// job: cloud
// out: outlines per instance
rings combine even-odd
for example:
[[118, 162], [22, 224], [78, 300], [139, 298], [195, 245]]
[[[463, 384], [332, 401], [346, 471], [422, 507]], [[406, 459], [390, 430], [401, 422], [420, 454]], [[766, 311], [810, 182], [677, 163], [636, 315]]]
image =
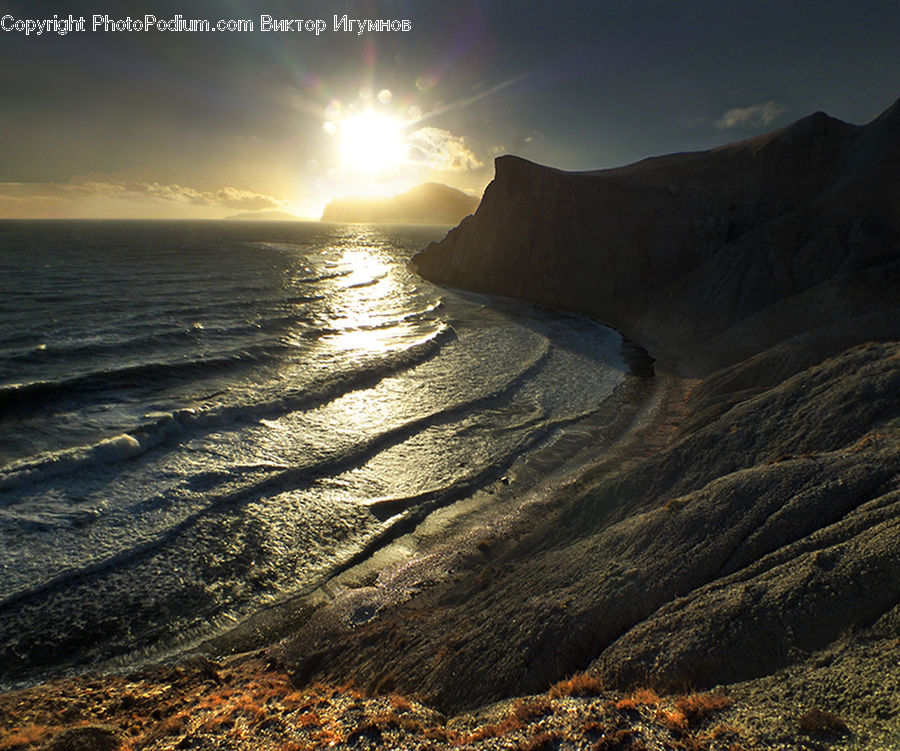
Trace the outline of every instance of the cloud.
[[767, 126], [786, 110], [774, 101], [769, 101], [742, 108], [735, 108], [727, 110], [716, 123], [716, 127], [723, 129], [738, 127], [759, 128]]
[[451, 172], [462, 172], [482, 167], [483, 164], [465, 144], [464, 139], [440, 128], [428, 126], [417, 130], [409, 137], [408, 142], [414, 154], [418, 156], [415, 161], [420, 161], [432, 169]]
[[153, 182], [123, 182], [100, 179], [82, 179], [64, 183], [0, 183], [0, 217], [55, 217], [214, 218], [235, 211], [278, 210], [291, 210], [288, 202], [263, 194], [227, 186], [214, 191], [204, 191], [182, 185]]
[[290, 208], [286, 202], [274, 198], [270, 196], [231, 187], [225, 187], [216, 192], [215, 196], [218, 203], [229, 208], [240, 209], [245, 211], [262, 210], [285, 210]]

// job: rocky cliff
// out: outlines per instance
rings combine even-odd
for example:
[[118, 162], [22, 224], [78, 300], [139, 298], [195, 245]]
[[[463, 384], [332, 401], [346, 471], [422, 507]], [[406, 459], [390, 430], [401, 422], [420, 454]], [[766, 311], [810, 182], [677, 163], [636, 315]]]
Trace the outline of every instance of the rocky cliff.
[[526, 299], [545, 305], [588, 313], [615, 326], [685, 373], [702, 374], [749, 357], [793, 336], [814, 331], [846, 341], [848, 330], [868, 330], [870, 338], [898, 335], [897, 299], [900, 238], [900, 101], [871, 123], [858, 128], [818, 112], [774, 133], [709, 151], [654, 158], [609, 171], [571, 173], [540, 166], [510, 155], [496, 159], [496, 175], [475, 214], [415, 258], [414, 265], [424, 277], [443, 283]]

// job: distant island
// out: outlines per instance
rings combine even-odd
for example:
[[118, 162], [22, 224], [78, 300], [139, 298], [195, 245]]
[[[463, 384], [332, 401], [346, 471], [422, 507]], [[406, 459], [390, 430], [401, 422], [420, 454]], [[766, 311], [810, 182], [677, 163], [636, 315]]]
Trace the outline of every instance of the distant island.
[[299, 216], [286, 212], [274, 210], [269, 210], [265, 211], [257, 211], [243, 212], [223, 217], [227, 221], [294, 221], [303, 220]]
[[476, 210], [479, 199], [446, 185], [437, 183], [427, 183], [415, 187], [404, 193], [389, 197], [355, 196], [334, 199], [327, 204], [320, 221], [333, 222], [436, 224], [454, 225]]

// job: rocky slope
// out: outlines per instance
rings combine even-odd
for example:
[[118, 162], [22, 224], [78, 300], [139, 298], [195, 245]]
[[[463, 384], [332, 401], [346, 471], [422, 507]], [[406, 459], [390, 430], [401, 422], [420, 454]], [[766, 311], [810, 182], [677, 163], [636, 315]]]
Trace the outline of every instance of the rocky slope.
[[[412, 690], [443, 711], [456, 711], [506, 696], [544, 690], [555, 681], [586, 668], [609, 685], [684, 689], [729, 684], [748, 697], [781, 693], [786, 702], [837, 710], [874, 735], [873, 749], [900, 740], [900, 324], [900, 108], [898, 103], [870, 124], [856, 128], [818, 113], [776, 133], [700, 154], [674, 155], [602, 172], [568, 174], [504, 156], [476, 214], [414, 259], [419, 271], [432, 280], [589, 313], [620, 328], [658, 357], [656, 378], [665, 406], [637, 432], [643, 436], [598, 460], [503, 534], [456, 547], [457, 553], [439, 578], [420, 582], [414, 597], [382, 603], [389, 576], [353, 585], [341, 598], [324, 598], [319, 609], [276, 650], [299, 681], [353, 677], [364, 685]], [[374, 617], [354, 621], [354, 604], [366, 603]]]
[[[313, 678], [343, 679], [349, 676], [374, 689], [381, 685], [415, 692], [446, 712], [521, 693], [540, 691], [562, 677], [589, 667], [610, 686], [651, 686], [665, 690], [709, 687], [761, 678], [793, 665], [832, 662], [847, 673], [830, 682], [797, 689], [798, 698], [810, 690], [830, 709], [896, 719], [900, 672], [897, 656], [900, 609], [900, 343], [858, 346], [741, 402], [701, 428], [690, 428], [691, 411], [667, 445], [653, 452], [631, 451], [600, 463], [504, 537], [480, 539], [447, 566], [452, 572], [446, 581], [424, 581], [421, 593], [394, 607], [378, 607], [379, 618], [354, 624], [352, 613], [375, 602], [387, 579], [354, 588], [346, 600], [326, 604], [280, 648], [301, 683]], [[884, 694], [869, 696], [873, 679]], [[854, 649], [870, 655], [867, 662], [853, 656]]]
[[696, 694], [663, 698], [650, 691], [630, 696], [608, 694], [590, 680], [567, 681], [552, 688], [548, 695], [525, 697], [449, 719], [411, 699], [393, 692], [373, 698], [347, 686], [339, 688], [319, 686], [297, 691], [283, 671], [249, 656], [223, 663], [197, 660], [174, 667], [156, 667], [121, 676], [64, 679], [16, 693], [0, 694], [0, 751], [35, 749], [42, 751], [170, 751], [174, 749], [254, 751], [373, 750], [434, 751], [438, 749], [546, 751], [557, 748], [573, 751], [620, 748], [651, 748], [661, 751], [723, 751], [752, 745], [760, 736], [754, 732], [744, 734], [732, 724], [735, 712], [748, 711], [723, 694]]

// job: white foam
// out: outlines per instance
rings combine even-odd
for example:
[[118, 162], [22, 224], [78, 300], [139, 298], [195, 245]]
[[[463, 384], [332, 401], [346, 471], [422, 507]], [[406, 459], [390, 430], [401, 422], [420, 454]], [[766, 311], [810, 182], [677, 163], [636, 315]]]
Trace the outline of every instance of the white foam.
[[142, 454], [146, 449], [136, 437], [126, 433], [107, 438], [88, 446], [81, 446], [53, 452], [45, 452], [10, 464], [0, 469], [0, 490], [8, 490], [35, 483], [54, 476], [67, 473], [84, 466], [119, 462]]
[[127, 434], [121, 434], [114, 437], [102, 440], [93, 447], [92, 452], [98, 461], [109, 462], [114, 462], [133, 457], [141, 453], [142, 449], [140, 442], [132, 436]]

